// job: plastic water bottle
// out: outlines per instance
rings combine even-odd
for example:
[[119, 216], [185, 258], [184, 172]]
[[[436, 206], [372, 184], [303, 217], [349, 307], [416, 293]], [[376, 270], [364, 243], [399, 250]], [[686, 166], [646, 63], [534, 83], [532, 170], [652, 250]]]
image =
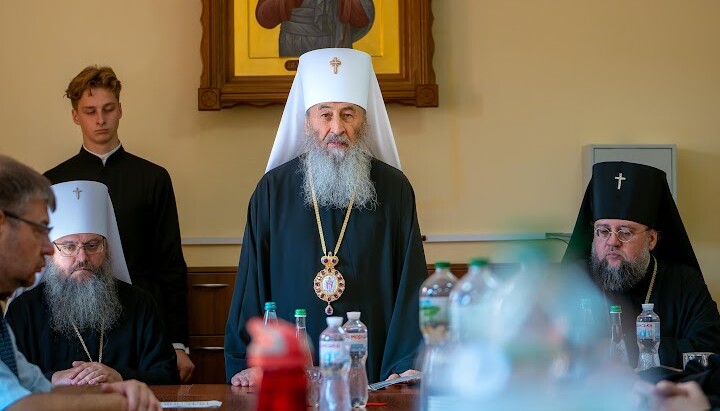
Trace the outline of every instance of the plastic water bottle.
[[595, 324], [595, 320], [592, 309], [592, 300], [588, 298], [582, 298], [580, 301], [580, 310], [575, 322], [575, 329], [570, 344], [570, 362], [568, 371], [568, 375], [573, 379], [584, 378], [593, 370], [593, 363], [595, 359], [594, 347], [600, 335], [599, 334]]
[[275, 325], [278, 323], [277, 312], [276, 314], [277, 307], [275, 302], [266, 302], [264, 307], [265, 311], [264, 318], [264, 323], [267, 327], [267, 325]]
[[611, 327], [610, 356], [610, 360], [620, 364], [629, 365], [628, 353], [624, 338], [621, 320], [622, 309], [620, 305], [614, 305], [610, 307]]
[[296, 335], [303, 349], [306, 349], [309, 354], [309, 360], [307, 364], [306, 363], [306, 368], [313, 368], [312, 351], [307, 334], [306, 327], [306, 309], [295, 309]]
[[585, 329], [589, 329], [594, 327], [595, 323], [594, 318], [592, 311], [592, 301], [586, 297], [581, 300], [582, 320], [582, 325]]
[[451, 291], [457, 282], [457, 278], [449, 271], [450, 263], [442, 261], [435, 264], [436, 271], [422, 283], [420, 290], [419, 305], [420, 303], [419, 318], [420, 327], [426, 344], [432, 344], [441, 343], [446, 342], [449, 334], [449, 296]]
[[351, 404], [348, 380], [348, 374], [350, 367], [350, 340], [348, 336], [342, 329], [342, 317], [326, 317], [328, 327], [320, 334], [319, 359], [322, 375], [322, 383], [320, 391], [320, 411], [346, 411], [351, 409]]
[[483, 319], [490, 315], [485, 296], [496, 288], [497, 282], [489, 266], [489, 260], [479, 258], [470, 260], [468, 273], [453, 287], [449, 297], [450, 305], [449, 311], [450, 315], [450, 330], [453, 341], [478, 341], [487, 338], [487, 333]]
[[658, 350], [660, 343], [660, 321], [659, 317], [653, 310], [655, 304], [642, 304], [642, 313], [637, 317], [636, 324], [637, 341], [639, 348], [638, 365], [637, 370], [640, 371], [648, 369], [652, 367], [657, 367], [661, 365], [660, 363]]
[[351, 400], [351, 404], [353, 408], [365, 408], [368, 398], [368, 381], [365, 363], [368, 355], [368, 331], [366, 325], [360, 321], [361, 312], [347, 312], [348, 321], [344, 324], [342, 328], [348, 335], [350, 339], [350, 353], [349, 388]]
[[437, 262], [435, 266], [436, 272], [424, 281], [421, 286], [419, 297], [419, 321], [425, 344], [421, 369], [422, 371], [420, 409], [427, 411], [451, 409], [452, 399], [447, 395], [452, 386], [448, 379], [450, 366], [447, 345], [449, 338], [449, 297], [452, 289], [457, 284], [457, 279], [449, 270], [450, 262]]

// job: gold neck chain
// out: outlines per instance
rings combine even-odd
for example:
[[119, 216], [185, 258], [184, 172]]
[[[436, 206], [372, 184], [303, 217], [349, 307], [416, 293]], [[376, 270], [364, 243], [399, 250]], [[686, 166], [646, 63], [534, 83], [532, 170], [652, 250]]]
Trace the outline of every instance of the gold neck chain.
[[[323, 252], [325, 256], [329, 256], [327, 250], [322, 227], [317, 200], [314, 188], [313, 180], [311, 175], [309, 175], [309, 179], [313, 202], [314, 209], [321, 243]], [[354, 191], [353, 191], [346, 213], [339, 237], [332, 255], [336, 255], [341, 245], [354, 202]]]
[[[88, 357], [90, 362], [93, 362], [92, 358], [86, 345], [78, 329], [72, 320], [71, 322], [72, 326], [73, 326], [74, 330], [80, 341], [82, 346], [86, 353]], [[104, 324], [101, 324], [99, 356], [97, 363], [102, 363], [103, 350]]]
[[657, 262], [656, 258], [652, 255], [653, 261], [653, 271], [649, 287], [646, 296], [645, 300], [645, 304], [648, 304], [650, 299], [656, 277], [657, 271]]

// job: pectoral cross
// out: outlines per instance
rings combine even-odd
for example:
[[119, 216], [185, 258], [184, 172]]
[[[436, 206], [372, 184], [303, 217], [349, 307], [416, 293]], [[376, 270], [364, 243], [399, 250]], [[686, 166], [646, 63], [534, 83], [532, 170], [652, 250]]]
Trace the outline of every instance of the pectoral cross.
[[622, 174], [623, 173], [618, 173], [620, 174], [616, 177], [614, 178], [619, 181], [618, 182], [617, 189], [619, 190], [621, 189], [622, 181], [626, 180], [625, 176], [624, 178]]
[[72, 191], [76, 194], [76, 197], [79, 201], [80, 197], [80, 193], [83, 191], [78, 188], [80, 187], [76, 187], [76, 189]]
[[338, 73], [338, 67], [342, 64], [340, 60], [336, 57], [334, 57], [329, 63], [333, 68], [334, 75]]

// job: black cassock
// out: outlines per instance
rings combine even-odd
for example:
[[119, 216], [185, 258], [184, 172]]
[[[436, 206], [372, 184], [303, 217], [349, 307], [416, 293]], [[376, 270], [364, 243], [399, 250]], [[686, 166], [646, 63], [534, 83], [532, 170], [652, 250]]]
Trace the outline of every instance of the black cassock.
[[[654, 304], [654, 312], [660, 317], [661, 331], [661, 342], [659, 352], [661, 364], [682, 369], [682, 353], [696, 351], [720, 352], [720, 315], [704, 281], [698, 272], [686, 265], [680, 264], [667, 264], [658, 258], [658, 270], [649, 302]], [[622, 324], [631, 367], [637, 366], [638, 350], [635, 325], [637, 317], [641, 312], [651, 280], [653, 265], [652, 261], [643, 280], [632, 289], [623, 293], [605, 292], [610, 304], [618, 304], [622, 306]], [[600, 307], [608, 317], [609, 308]]]
[[[163, 335], [163, 326], [151, 296], [143, 290], [120, 281], [116, 280], [123, 311], [118, 322], [112, 329], [105, 332], [102, 363], [116, 370], [125, 379], [136, 379], [149, 384], [179, 384], [175, 352], [170, 341]], [[50, 313], [43, 294], [45, 283], [41, 284], [35, 288], [22, 294], [9, 305], [6, 317], [15, 334], [18, 350], [22, 352], [30, 363], [37, 365], [50, 380], [54, 372], [72, 368], [72, 361], [90, 361], [77, 335], [68, 337], [53, 331], [50, 324]], [[83, 330], [81, 334], [93, 361], [98, 361], [100, 333]]]
[[[370, 382], [386, 378], [389, 374], [417, 367], [414, 362], [421, 339], [418, 323], [418, 290], [426, 275], [426, 265], [416, 213], [414, 192], [408, 180], [401, 171], [375, 159], [372, 163], [371, 177], [375, 184], [379, 204], [375, 210], [353, 209], [338, 253], [339, 263], [335, 268], [343, 274], [346, 284], [344, 294], [332, 304], [335, 316], [345, 316], [348, 311], [361, 311], [361, 319], [369, 328], [367, 369]], [[323, 255], [315, 214], [312, 207], [303, 203], [300, 159], [296, 158], [264, 174], [250, 201], [234, 293], [226, 329], [225, 342], [226, 371], [228, 382], [234, 374], [247, 367], [245, 354], [250, 338], [244, 325], [249, 318], [262, 315], [264, 302], [273, 301], [277, 303], [279, 317], [293, 323], [295, 308], [307, 309], [307, 330], [314, 347], [314, 357], [316, 365], [319, 334], [326, 328], [326, 303], [317, 297], [313, 288], [313, 279], [323, 267], [320, 260]], [[319, 211], [328, 251], [334, 251], [347, 209], [323, 209]]]
[[186, 291], [186, 277], [187, 269], [182, 252], [176, 204], [170, 176], [164, 168], [127, 152], [121, 147], [109, 157], [104, 166], [101, 159], [82, 148], [78, 154], [45, 173], [53, 184], [76, 180], [96, 181], [106, 185], [114, 207], [123, 249], [129, 272], [133, 284], [148, 291], [155, 299], [161, 316], [166, 326], [168, 338], [173, 342], [188, 344], [188, 325]]

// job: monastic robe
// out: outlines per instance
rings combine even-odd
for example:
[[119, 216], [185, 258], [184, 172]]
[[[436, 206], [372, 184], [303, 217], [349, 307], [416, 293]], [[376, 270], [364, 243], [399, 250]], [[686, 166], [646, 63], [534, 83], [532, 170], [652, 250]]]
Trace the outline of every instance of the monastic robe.
[[154, 298], [167, 329], [168, 338], [173, 342], [188, 344], [188, 325], [186, 291], [187, 268], [183, 257], [176, 204], [170, 176], [164, 168], [129, 153], [122, 146], [109, 157], [104, 166], [101, 159], [82, 148], [78, 154], [45, 173], [53, 184], [75, 180], [85, 180], [101, 182], [107, 186], [115, 212], [123, 249], [131, 279], [133, 284], [147, 290]]
[[[658, 259], [658, 270], [649, 302], [654, 304], [654, 312], [660, 317], [661, 333], [661, 341], [659, 351], [660, 361], [662, 365], [678, 368], [682, 368], [682, 353], [696, 351], [720, 352], [720, 315], [704, 281], [698, 272], [686, 265], [674, 263], [670, 264]], [[630, 290], [623, 292], [605, 292], [608, 301], [604, 307], [593, 307], [608, 317], [609, 305], [619, 304], [622, 308], [622, 324], [631, 367], [637, 366], [638, 348], [636, 337], [636, 318], [641, 312], [649, 288], [654, 264], [652, 260], [644, 279]]]
[[[165, 384], [179, 384], [179, 376], [177, 368], [175, 352], [170, 341], [165, 337], [163, 325], [151, 296], [139, 288], [117, 280], [119, 299], [122, 304], [122, 313], [117, 323], [103, 334], [103, 354], [102, 363], [116, 370], [125, 379], [136, 379], [150, 385]], [[90, 361], [77, 335], [67, 336], [52, 330], [50, 310], [44, 295], [45, 282], [31, 290], [24, 292], [9, 305], [6, 317], [15, 334], [18, 350], [24, 354], [28, 361], [40, 367], [47, 378], [51, 379], [54, 372], [72, 368], [72, 361]], [[100, 334], [89, 330], [80, 330], [81, 335], [93, 361], [97, 362], [99, 356]]]
[[[386, 378], [389, 374], [415, 368], [415, 355], [421, 340], [418, 324], [418, 298], [419, 288], [426, 275], [426, 266], [418, 223], [413, 189], [403, 172], [373, 158], [371, 176], [376, 188], [378, 204], [374, 210], [353, 208], [338, 254], [339, 262], [335, 268], [343, 274], [346, 284], [344, 294], [332, 304], [334, 315], [343, 316], [349, 311], [361, 311], [361, 319], [369, 328], [367, 363], [368, 377], [371, 382]], [[315, 295], [313, 279], [323, 267], [320, 260], [323, 254], [313, 206], [304, 204], [299, 157], [264, 174], [250, 200], [237, 277], [225, 335], [225, 354], [227, 379], [247, 367], [246, 354], [250, 337], [244, 326], [249, 318], [262, 315], [265, 301], [276, 301], [278, 316], [292, 323], [295, 308], [305, 308], [307, 312], [307, 332], [314, 346], [314, 356], [316, 365], [319, 334], [326, 328], [326, 304]], [[320, 208], [320, 217], [328, 251], [334, 251], [347, 209]]]

